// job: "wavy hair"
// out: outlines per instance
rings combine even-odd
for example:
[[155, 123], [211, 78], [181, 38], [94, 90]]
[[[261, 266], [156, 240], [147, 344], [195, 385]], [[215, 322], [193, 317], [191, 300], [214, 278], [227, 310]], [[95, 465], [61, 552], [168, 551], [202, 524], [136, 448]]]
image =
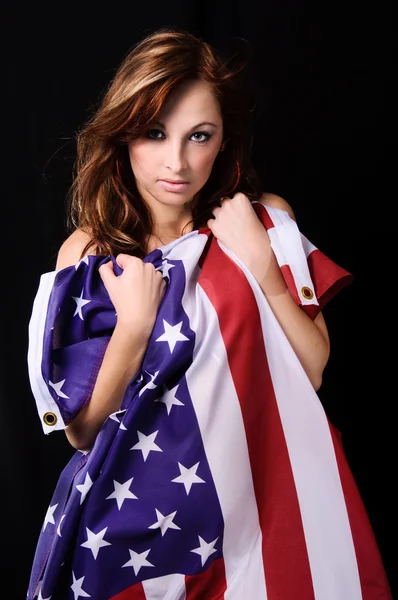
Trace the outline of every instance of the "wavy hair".
[[221, 196], [240, 191], [246, 194], [252, 202], [262, 196], [261, 183], [250, 160], [252, 141], [253, 105], [240, 76], [246, 65], [245, 61], [231, 68], [208, 43], [186, 31], [174, 27], [160, 29], [144, 38], [128, 52], [106, 90], [97, 110], [77, 133], [77, 152], [73, 170], [73, 180], [69, 193], [68, 230], [80, 228], [89, 233], [91, 240], [83, 250], [82, 255], [92, 246], [98, 254], [116, 254], [123, 252], [143, 258], [146, 253], [146, 239], [154, 228], [150, 212], [137, 189], [128, 154], [128, 142], [143, 135], [151, 122], [155, 120], [163, 105], [176, 86], [191, 80], [202, 80], [210, 84], [219, 103], [223, 122], [225, 150], [218, 154], [208, 180], [192, 201], [192, 214], [193, 228], [198, 229], [206, 223]]

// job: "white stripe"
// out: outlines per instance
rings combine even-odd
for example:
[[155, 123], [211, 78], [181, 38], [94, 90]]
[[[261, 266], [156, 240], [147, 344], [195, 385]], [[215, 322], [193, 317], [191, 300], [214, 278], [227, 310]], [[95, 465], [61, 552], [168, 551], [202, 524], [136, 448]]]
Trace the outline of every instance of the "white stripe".
[[271, 309], [259, 285], [248, 269], [230, 252], [226, 252], [242, 268], [251, 286], [259, 307], [263, 333], [269, 366], [298, 496], [316, 600], [340, 600], [345, 597], [354, 600], [363, 600], [354, 545], [330, 430], [323, 407], [306, 374]]
[[143, 581], [142, 584], [145, 594], [147, 600], [186, 600], [185, 576], [180, 574], [174, 574], [165, 576]]
[[313, 244], [302, 234], [301, 235], [301, 241], [306, 257], [308, 258], [309, 255], [315, 250], [317, 250], [317, 247]]
[[225, 522], [223, 552], [227, 583], [226, 600], [241, 600], [246, 597], [255, 600], [263, 600], [267, 599], [262, 552], [262, 537], [252, 477], [244, 424], [239, 401], [228, 365], [228, 360], [216, 313], [210, 301], [201, 287], [197, 285], [196, 298], [184, 297], [183, 305], [196, 332], [196, 343], [193, 363], [186, 373], [187, 382], [198, 420], [208, 460]]
[[288, 265], [290, 269], [301, 304], [306, 305], [319, 305], [315, 295], [310, 299], [302, 294], [302, 287], [308, 287], [315, 293], [315, 287], [312, 281], [307, 261], [308, 254], [316, 248], [303, 236], [299, 230], [296, 222], [291, 218], [287, 212], [276, 208], [265, 206], [260, 202], [255, 202], [260, 204], [269, 214], [274, 226], [267, 231], [271, 245], [279, 266]]
[[[47, 434], [55, 430], [64, 429], [65, 425], [57, 405], [50, 393], [42, 374], [42, 360], [44, 332], [50, 295], [53, 287], [55, 277], [58, 271], [53, 271], [41, 275], [39, 287], [33, 303], [33, 307], [28, 330], [28, 370], [31, 388], [36, 404], [43, 430]], [[57, 417], [57, 422], [52, 426], [47, 426], [43, 420], [43, 417], [46, 412], [53, 412]]]

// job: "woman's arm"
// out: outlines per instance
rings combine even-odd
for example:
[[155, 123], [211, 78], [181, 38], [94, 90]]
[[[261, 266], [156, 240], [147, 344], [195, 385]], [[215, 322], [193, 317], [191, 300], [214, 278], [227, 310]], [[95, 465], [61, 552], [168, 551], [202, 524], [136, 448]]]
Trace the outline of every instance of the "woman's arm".
[[[101, 427], [108, 416], [119, 409], [128, 385], [142, 363], [159, 305], [165, 289], [165, 283], [160, 272], [155, 270], [152, 264], [144, 262], [140, 259], [122, 254], [117, 256], [117, 261], [124, 271], [118, 278], [114, 274], [111, 260], [102, 266], [99, 271], [105, 286], [115, 307], [117, 315], [117, 323], [110, 340], [102, 362], [90, 400], [65, 430], [66, 436], [73, 447], [83, 450], [91, 448]], [[90, 239], [89, 235], [77, 229], [64, 243], [59, 251], [56, 268], [59, 269], [76, 264], [80, 260], [81, 252]]]
[[[323, 318], [320, 313], [314, 321], [298, 306], [289, 291], [272, 249], [267, 231], [256, 214], [246, 194], [238, 192], [231, 198], [223, 198], [221, 206], [212, 210], [213, 218], [208, 219], [208, 227], [226, 248], [230, 250], [240, 259], [256, 278], [274, 313], [316, 391], [321, 385], [323, 371], [328, 361], [330, 350], [328, 332]], [[281, 198], [272, 194], [264, 194], [261, 199], [261, 203], [284, 210], [294, 219], [293, 211], [287, 202]]]
[[[328, 361], [330, 353], [330, 342], [327, 327], [322, 312], [318, 314], [314, 321], [296, 304], [288, 289], [269, 242], [264, 244], [264, 250], [258, 254], [255, 263], [249, 267], [256, 278], [276, 317], [308, 376], [315, 390], [321, 387], [323, 371]], [[288, 213], [291, 218], [296, 219], [289, 204], [282, 198], [273, 194], [264, 194], [260, 200], [263, 204], [284, 210]]]
[[142, 363], [147, 346], [148, 339], [139, 331], [132, 335], [123, 325], [117, 324], [112, 335], [103, 359], [91, 397], [88, 403], [64, 430], [69, 442], [74, 448], [82, 450], [91, 448], [99, 431], [107, 417], [114, 412], [119, 410], [127, 387]]

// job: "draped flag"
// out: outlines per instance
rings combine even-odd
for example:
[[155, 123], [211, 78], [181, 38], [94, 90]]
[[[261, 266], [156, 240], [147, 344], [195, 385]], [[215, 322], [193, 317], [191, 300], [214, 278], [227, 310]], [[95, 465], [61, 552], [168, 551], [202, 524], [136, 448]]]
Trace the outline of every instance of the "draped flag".
[[[319, 399], [252, 273], [204, 227], [150, 253], [144, 258], [162, 271], [167, 286], [141, 367], [128, 386], [120, 410], [107, 417], [91, 451], [76, 451], [62, 472], [43, 521], [33, 563], [27, 599], [52, 600], [294, 600], [391, 600], [391, 595], [373, 532], [343, 451], [339, 435], [329, 421]], [[89, 401], [117, 316], [97, 269], [110, 259], [118, 276], [121, 272], [113, 257], [87, 256], [76, 265], [42, 275], [29, 324], [28, 366], [31, 385], [44, 433], [64, 429]], [[293, 298], [312, 319], [352, 277], [308, 241], [285, 211], [252, 204], [268, 232], [271, 244]]]

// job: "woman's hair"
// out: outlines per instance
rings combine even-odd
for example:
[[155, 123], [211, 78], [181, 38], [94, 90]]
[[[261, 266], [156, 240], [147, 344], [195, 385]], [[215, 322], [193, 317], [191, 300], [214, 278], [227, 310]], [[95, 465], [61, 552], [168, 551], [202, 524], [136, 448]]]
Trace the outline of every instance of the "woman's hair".
[[83, 251], [82, 255], [93, 245], [100, 254], [128, 253], [144, 258], [146, 240], [153, 228], [150, 212], [137, 190], [128, 154], [128, 142], [144, 135], [150, 123], [155, 119], [169, 96], [177, 86], [188, 81], [201, 80], [210, 84], [219, 103], [223, 122], [225, 148], [216, 158], [209, 178], [192, 203], [193, 229], [203, 227], [221, 196], [238, 191], [245, 193], [251, 201], [261, 197], [261, 184], [250, 160], [252, 141], [253, 110], [250, 97], [240, 79], [245, 64], [229, 67], [209, 44], [190, 33], [174, 27], [157, 30], [135, 45], [124, 59], [110, 83], [98, 109], [77, 134], [77, 151], [73, 181], [69, 194], [69, 206], [68, 229], [81, 228], [89, 233], [91, 240]]

